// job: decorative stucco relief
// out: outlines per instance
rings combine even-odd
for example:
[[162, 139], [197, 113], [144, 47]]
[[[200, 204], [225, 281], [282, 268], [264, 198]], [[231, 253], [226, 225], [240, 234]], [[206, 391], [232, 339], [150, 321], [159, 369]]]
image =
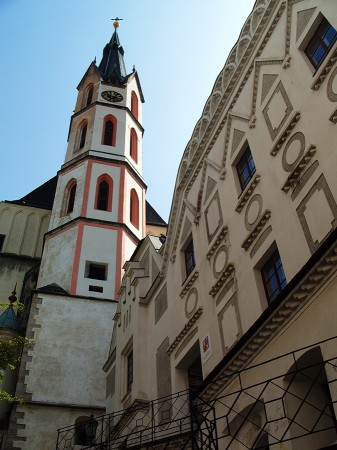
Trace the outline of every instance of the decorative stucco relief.
[[252, 243], [256, 240], [260, 233], [263, 228], [270, 218], [271, 214], [270, 210], [265, 210], [260, 219], [257, 223], [253, 229], [248, 235], [243, 242], [241, 246], [243, 248], [247, 251], [250, 247]]
[[291, 102], [285, 89], [281, 81], [280, 81], [276, 88], [271, 95], [268, 102], [263, 110], [263, 115], [270, 135], [273, 142], [290, 116], [291, 112], [293, 111], [293, 107]]
[[300, 160], [294, 169], [290, 174], [281, 189], [286, 193], [291, 189], [295, 187], [297, 183], [301, 176], [304, 172], [309, 163], [316, 152], [316, 148], [314, 145], [310, 145], [307, 151], [304, 155]]
[[329, 53], [328, 57], [324, 60], [316, 74], [313, 82], [311, 86], [312, 91], [313, 90], [319, 90], [328, 75], [335, 64], [337, 60], [337, 42], [333, 45], [333, 50]]
[[216, 234], [218, 233], [223, 224], [222, 208], [221, 207], [219, 193], [217, 190], [205, 209], [204, 214], [208, 243], [211, 243]]
[[321, 175], [305, 197], [297, 209], [297, 213], [306, 239], [311, 252], [313, 253], [316, 251], [320, 244], [333, 229], [337, 227], [337, 205], [335, 200], [324, 175]]
[[317, 8], [309, 8], [311, 9], [302, 10], [297, 12], [296, 33], [296, 42], [297, 42], [310, 20], [316, 9]]

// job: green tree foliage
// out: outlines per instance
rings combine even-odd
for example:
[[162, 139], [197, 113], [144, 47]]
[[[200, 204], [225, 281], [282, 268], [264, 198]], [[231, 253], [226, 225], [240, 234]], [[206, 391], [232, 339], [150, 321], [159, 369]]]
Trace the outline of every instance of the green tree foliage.
[[[26, 337], [19, 336], [6, 340], [0, 340], [0, 387], [2, 385], [6, 369], [15, 370], [15, 369], [20, 361], [21, 355], [21, 350], [23, 345], [28, 343], [28, 339]], [[22, 402], [22, 398], [17, 398], [13, 396], [4, 390], [0, 388], [0, 400], [6, 400], [9, 402], [13, 402], [14, 400]], [[10, 304], [6, 303], [0, 302], [0, 307], [6, 307]]]

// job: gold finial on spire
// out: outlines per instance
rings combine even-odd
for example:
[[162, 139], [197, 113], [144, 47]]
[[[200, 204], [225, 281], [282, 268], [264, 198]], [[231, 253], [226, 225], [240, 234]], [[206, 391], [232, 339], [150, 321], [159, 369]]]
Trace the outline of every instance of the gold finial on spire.
[[113, 20], [114, 20], [113, 25], [115, 29], [115, 30], [120, 26], [119, 23], [120, 20], [124, 20], [122, 19], [117, 17], [114, 19], [110, 19]]

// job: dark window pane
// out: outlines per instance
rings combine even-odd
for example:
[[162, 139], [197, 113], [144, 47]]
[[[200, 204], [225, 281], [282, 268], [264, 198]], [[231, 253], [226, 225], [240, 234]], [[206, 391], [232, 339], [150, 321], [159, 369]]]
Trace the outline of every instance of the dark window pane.
[[306, 48], [305, 52], [315, 68], [318, 68], [324, 59], [335, 42], [337, 37], [337, 32], [326, 19], [323, 19]]
[[237, 165], [237, 170], [240, 183], [242, 189], [244, 189], [252, 178], [256, 170], [254, 161], [249, 147], [247, 147], [247, 148], [243, 154]]
[[262, 275], [264, 283], [267, 296], [269, 302], [273, 301], [281, 292], [287, 284], [285, 275], [280, 257], [277, 250], [269, 259], [262, 269]]
[[74, 207], [74, 203], [75, 201], [77, 184], [74, 184], [70, 189], [69, 194], [67, 210], [67, 214], [71, 213], [73, 211]]
[[190, 274], [195, 266], [195, 259], [193, 242], [191, 239], [191, 241], [188, 245], [185, 250], [185, 258], [186, 276], [187, 276]]
[[111, 145], [112, 147], [113, 139], [113, 122], [109, 120], [105, 123], [104, 139], [103, 144], [106, 145]]
[[103, 180], [99, 185], [98, 192], [97, 205], [97, 209], [106, 211], [108, 208], [109, 189], [109, 185], [107, 181]]

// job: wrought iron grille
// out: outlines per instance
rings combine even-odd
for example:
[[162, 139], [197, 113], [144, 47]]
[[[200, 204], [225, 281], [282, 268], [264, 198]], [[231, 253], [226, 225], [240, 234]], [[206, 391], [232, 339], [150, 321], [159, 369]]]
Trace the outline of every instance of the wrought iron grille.
[[[278, 357], [218, 379], [208, 385], [207, 390], [213, 389], [213, 394], [207, 402], [203, 392], [190, 396], [190, 391], [185, 391], [150, 402], [139, 402], [126, 410], [96, 418], [97, 426], [95, 437], [91, 440], [81, 444], [76, 441], [76, 430], [74, 426], [63, 428], [58, 431], [57, 450], [98, 449], [104, 450], [131, 449], [181, 450], [256, 449], [265, 449], [269, 446], [295, 440], [304, 448], [322, 448], [337, 441], [337, 424], [334, 408], [337, 397], [337, 337], [332, 338]], [[324, 347], [325, 359], [320, 350]], [[312, 446], [315, 441], [318, 446]]]

